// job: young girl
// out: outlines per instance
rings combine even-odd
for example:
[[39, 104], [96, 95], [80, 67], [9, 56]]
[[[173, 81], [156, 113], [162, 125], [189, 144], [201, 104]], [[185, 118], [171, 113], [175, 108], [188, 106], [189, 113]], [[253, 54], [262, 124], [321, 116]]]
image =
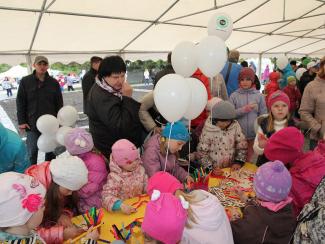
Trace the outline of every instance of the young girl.
[[40, 184], [37, 180], [30, 176], [18, 173], [10, 172], [0, 174], [0, 243], [32, 243], [39, 244], [44, 242], [37, 234], [34, 230], [36, 228], [41, 224], [44, 210], [44, 198], [46, 191], [42, 184]]
[[212, 120], [210, 116], [206, 121], [197, 147], [197, 152], [200, 153], [200, 159], [204, 169], [213, 169], [213, 173], [217, 175], [222, 174], [221, 168], [229, 167], [231, 166], [237, 168], [246, 161], [247, 147], [247, 143], [239, 124], [235, 119], [236, 113], [234, 106], [230, 102], [222, 101], [213, 106], [212, 111]]
[[287, 82], [288, 84], [283, 90], [288, 96], [290, 100], [290, 106], [289, 111], [293, 117], [295, 115], [295, 111], [299, 108], [301, 100], [301, 94], [296, 84], [297, 82], [295, 77], [294, 76], [291, 76], [287, 77]]
[[186, 205], [185, 200], [181, 203], [180, 199], [176, 197], [170, 193], [160, 193], [159, 191], [155, 190], [151, 197], [151, 201], [147, 205], [142, 225], [142, 230], [144, 234], [145, 238], [145, 244], [149, 243], [154, 244], [158, 244], [162, 243], [167, 244], [175, 244], [180, 243], [187, 218]]
[[71, 223], [71, 218], [74, 214], [78, 214], [78, 208], [77, 191], [88, 182], [88, 171], [83, 161], [79, 158], [75, 156], [69, 156], [55, 159], [50, 162], [46, 162], [36, 165], [34, 165], [27, 169], [25, 173], [34, 177], [40, 181], [47, 190], [45, 201], [45, 208], [44, 217], [41, 226], [42, 228], [38, 232], [43, 239], [48, 243], [61, 243], [65, 240], [73, 238], [81, 234], [84, 230], [76, 227]]
[[265, 155], [272, 160], [276, 158], [284, 162], [284, 164], [288, 167], [292, 177], [293, 183], [290, 194], [293, 199], [293, 204], [295, 215], [298, 216], [304, 205], [310, 201], [318, 185], [325, 175], [325, 143], [324, 139], [319, 142], [317, 147], [313, 150], [305, 153], [303, 152], [304, 140], [304, 135], [297, 129], [293, 127], [289, 127], [284, 129], [283, 129], [272, 135], [267, 144], [265, 150]]
[[271, 94], [268, 101], [269, 114], [268, 117], [259, 117], [257, 120], [258, 127], [253, 147], [255, 152], [259, 156], [257, 160], [257, 166], [262, 165], [269, 160], [264, 156], [264, 148], [269, 137], [275, 132], [284, 128], [288, 126], [294, 126], [294, 124], [290, 117], [289, 111], [290, 103], [289, 97], [283, 92], [279, 90]]
[[114, 143], [112, 147], [112, 152], [110, 158], [110, 172], [107, 178], [107, 183], [104, 185], [102, 193], [102, 206], [109, 211], [116, 211], [120, 210], [126, 214], [130, 214], [136, 211], [136, 209], [122, 202], [129, 198], [135, 197], [144, 193], [147, 185], [147, 177], [141, 161], [139, 152], [135, 145], [126, 139], [121, 139]]
[[101, 201], [101, 194], [104, 183], [105, 184], [107, 177], [107, 171], [105, 161], [103, 156], [99, 152], [95, 152], [94, 147], [93, 140], [91, 134], [84, 129], [80, 128], [75, 128], [66, 134], [65, 139], [65, 146], [67, 150], [71, 155], [75, 155], [82, 159], [86, 166], [88, 170], [88, 181], [78, 192], [80, 200], [79, 204], [80, 206], [80, 211], [84, 212], [88, 210], [92, 207], [100, 208], [102, 206]]
[[187, 223], [183, 233], [182, 244], [200, 244], [198, 243], [212, 244], [216, 243], [216, 240], [222, 240], [222, 244], [233, 244], [233, 239], [230, 224], [224, 209], [217, 198], [213, 195], [203, 190], [195, 190], [188, 194], [183, 191], [182, 184], [173, 176], [166, 172], [158, 172], [149, 178], [147, 190], [150, 197], [154, 191], [153, 189], [160, 191], [162, 193], [171, 193], [183, 200], [189, 203]]
[[253, 149], [253, 145], [256, 134], [254, 130], [254, 123], [258, 116], [262, 115], [267, 113], [267, 109], [265, 103], [264, 96], [257, 90], [253, 87], [254, 83], [255, 76], [254, 71], [250, 68], [243, 68], [240, 72], [238, 77], [239, 83], [240, 88], [230, 95], [230, 102], [235, 106], [236, 112], [236, 117], [238, 121], [247, 140], [248, 147], [247, 156], [247, 161], [250, 162], [254, 153]]
[[239, 244], [254, 243], [270, 243], [285, 244], [290, 243], [290, 240], [294, 232], [296, 223], [293, 213], [291, 204], [292, 198], [288, 197], [291, 187], [292, 182], [290, 174], [281, 161], [275, 161], [273, 162], [269, 162], [261, 166], [254, 177], [254, 189], [256, 193], [257, 201], [247, 201], [242, 193], [238, 192], [244, 202], [246, 200], [246, 204], [243, 214], [243, 218], [230, 223], [235, 243]]
[[[189, 134], [187, 129], [182, 122], [178, 121], [173, 124], [168, 123], [164, 129], [161, 135], [157, 134], [151, 137], [144, 146], [144, 152], [142, 158], [146, 172], [150, 178], [155, 172], [161, 171], [165, 171], [170, 173], [182, 182], [189, 181], [193, 181], [192, 177], [188, 175], [187, 171], [180, 166], [178, 160], [178, 151], [180, 151], [189, 138]], [[166, 164], [165, 168], [166, 154], [168, 149], [168, 155]], [[170, 135], [169, 148], [168, 147], [168, 139]]]

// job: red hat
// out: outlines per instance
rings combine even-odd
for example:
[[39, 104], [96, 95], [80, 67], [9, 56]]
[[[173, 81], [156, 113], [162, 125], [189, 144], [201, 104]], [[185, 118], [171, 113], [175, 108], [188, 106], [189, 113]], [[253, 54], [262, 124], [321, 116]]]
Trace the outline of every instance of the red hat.
[[174, 194], [176, 190], [181, 190], [183, 189], [183, 185], [172, 175], [166, 172], [160, 171], [158, 172], [157, 172], [149, 178], [147, 186], [147, 192], [150, 197], [153, 191], [154, 190], [158, 190], [162, 193], [170, 193]]
[[275, 102], [280, 101], [281, 101], [287, 104], [288, 107], [290, 107], [290, 100], [286, 93], [285, 93], [280, 90], [278, 90], [274, 92], [269, 96], [267, 103], [268, 108], [270, 109]]
[[275, 133], [270, 137], [264, 150], [264, 154], [268, 159], [273, 161], [276, 160], [280, 160], [285, 164], [289, 163], [293, 163], [295, 160], [301, 156], [303, 152], [304, 138], [303, 134], [295, 127], [288, 127], [282, 129]]
[[280, 79], [280, 74], [277, 72], [271, 72], [269, 76], [269, 80], [272, 81], [278, 81], [279, 77]]
[[243, 68], [242, 68], [239, 74], [238, 80], [240, 81], [244, 79], [245, 78], [250, 79], [248, 80], [254, 81], [255, 79], [255, 75], [254, 71], [250, 68], [245, 67]]

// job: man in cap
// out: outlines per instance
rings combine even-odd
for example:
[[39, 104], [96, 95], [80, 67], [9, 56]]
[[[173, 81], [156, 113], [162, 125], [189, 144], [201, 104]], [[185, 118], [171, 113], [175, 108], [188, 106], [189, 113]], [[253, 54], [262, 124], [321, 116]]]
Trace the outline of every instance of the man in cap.
[[318, 69], [317, 66], [318, 64], [316, 62], [312, 61], [307, 64], [307, 71], [305, 71], [301, 77], [299, 82], [298, 84], [301, 95], [303, 95], [304, 90], [307, 85], [309, 82], [314, 80], [316, 76], [316, 73]]
[[[20, 131], [24, 132], [25, 130], [27, 137], [27, 148], [31, 163], [36, 165], [38, 153], [37, 141], [41, 133], [40, 133], [36, 127], [36, 122], [39, 117], [45, 114], [50, 114], [56, 117], [58, 112], [63, 105], [63, 99], [59, 84], [53, 77], [51, 77], [47, 71], [49, 67], [49, 63], [47, 58], [43, 56], [37, 56], [34, 61], [33, 67], [36, 69], [29, 75], [22, 78], [19, 86], [16, 100], [18, 124]], [[45, 160], [49, 161], [56, 157], [52, 152], [50, 153], [46, 153]]]

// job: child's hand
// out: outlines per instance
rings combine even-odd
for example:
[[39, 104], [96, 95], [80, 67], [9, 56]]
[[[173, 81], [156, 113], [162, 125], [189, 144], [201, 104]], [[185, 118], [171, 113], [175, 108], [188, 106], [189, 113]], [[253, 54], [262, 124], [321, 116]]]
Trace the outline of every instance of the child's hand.
[[73, 222], [72, 224], [70, 217], [64, 214], [63, 214], [59, 217], [58, 222], [58, 224], [63, 226], [65, 227], [69, 227], [73, 226]]
[[268, 140], [264, 134], [260, 133], [258, 135], [258, 146], [263, 149], [264, 149], [266, 145]]
[[241, 166], [242, 168], [241, 164], [237, 163], [233, 163], [231, 167], [231, 171], [236, 171], [240, 170]]
[[85, 231], [81, 228], [79, 228], [73, 225], [74, 226], [64, 228], [63, 234], [64, 240], [72, 239], [82, 234]]
[[124, 203], [122, 203], [121, 206], [121, 211], [126, 214], [129, 215], [136, 212], [137, 211], [136, 208], [133, 207]]
[[86, 236], [86, 239], [90, 239], [96, 241], [99, 239], [99, 234], [98, 229], [92, 230], [93, 227], [90, 227], [88, 231], [89, 232]]
[[234, 221], [239, 219], [241, 218], [241, 214], [239, 209], [233, 207], [233, 208], [230, 209], [230, 221]]
[[162, 130], [162, 128], [157, 126], [153, 129], [154, 134], [161, 134]]

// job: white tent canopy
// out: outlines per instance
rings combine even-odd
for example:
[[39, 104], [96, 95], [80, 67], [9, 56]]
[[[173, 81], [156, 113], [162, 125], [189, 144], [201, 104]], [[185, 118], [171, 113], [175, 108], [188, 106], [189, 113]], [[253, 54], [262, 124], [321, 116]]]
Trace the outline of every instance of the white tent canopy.
[[185, 40], [198, 42], [207, 35], [207, 23], [212, 14], [218, 12], [224, 12], [230, 15], [234, 22], [234, 31], [226, 43], [229, 48], [239, 50], [242, 56], [257, 57], [261, 55], [265, 57], [286, 53], [289, 57], [308, 55], [314, 57], [321, 57], [325, 55], [325, 0], [175, 0], [68, 0], [0, 0], [0, 24], [3, 35], [1, 39], [0, 52], [0, 62], [26, 62], [26, 56], [29, 63], [36, 54], [44, 54], [49, 56], [51, 62], [60, 61], [86, 61], [94, 54], [104, 55], [111, 53], [118, 53], [129, 59], [165, 58], [167, 52], [173, 49], [176, 44]]

